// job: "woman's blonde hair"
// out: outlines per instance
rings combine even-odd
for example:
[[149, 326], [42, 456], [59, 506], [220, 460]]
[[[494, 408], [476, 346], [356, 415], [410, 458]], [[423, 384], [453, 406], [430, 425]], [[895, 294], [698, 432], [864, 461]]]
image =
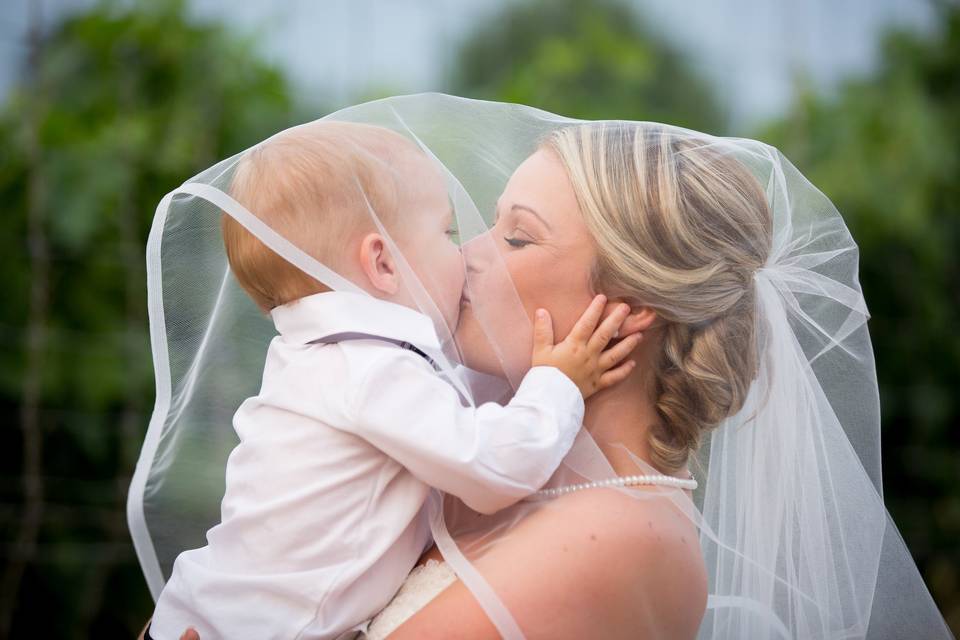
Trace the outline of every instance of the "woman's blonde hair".
[[754, 273], [764, 265], [771, 247], [772, 219], [764, 191], [749, 170], [719, 143], [661, 125], [610, 122], [573, 126], [556, 131], [544, 143], [565, 165], [583, 215], [598, 248], [592, 281], [597, 291], [654, 308], [665, 323], [662, 348], [655, 374], [655, 404], [661, 421], [651, 430], [650, 441], [654, 466], [671, 472], [683, 467], [699, 445], [702, 434], [742, 407], [757, 369]]

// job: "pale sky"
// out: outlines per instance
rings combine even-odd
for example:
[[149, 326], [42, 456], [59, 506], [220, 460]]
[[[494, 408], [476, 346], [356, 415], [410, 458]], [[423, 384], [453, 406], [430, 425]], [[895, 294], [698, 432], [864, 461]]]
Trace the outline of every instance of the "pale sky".
[[[886, 26], [899, 25], [923, 31], [931, 29], [932, 15], [927, 0], [682, 0], [631, 0], [639, 15], [678, 46], [711, 83], [730, 112], [733, 125], [747, 125], [777, 115], [790, 100], [795, 73], [802, 72], [827, 91], [848, 74], [869, 70], [875, 61], [877, 36]], [[305, 103], [322, 96], [326, 105], [345, 106], [372, 88], [400, 93], [445, 89], [456, 46], [479, 20], [512, 0], [189, 0], [191, 11], [199, 17], [221, 19], [244, 33], [253, 35], [264, 56], [287, 70]], [[0, 15], [0, 95], [15, 81], [23, 58], [28, 3], [41, 2], [46, 20], [95, 3], [91, 0], [0, 0], [5, 5]]]

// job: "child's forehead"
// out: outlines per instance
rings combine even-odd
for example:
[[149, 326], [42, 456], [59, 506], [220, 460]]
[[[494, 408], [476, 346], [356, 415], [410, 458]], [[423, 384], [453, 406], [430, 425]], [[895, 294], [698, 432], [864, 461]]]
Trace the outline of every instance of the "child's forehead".
[[395, 165], [405, 171], [416, 174], [416, 176], [424, 180], [429, 180], [443, 184], [443, 175], [437, 161], [428, 156], [424, 151], [416, 147], [400, 150], [394, 157]]
[[409, 187], [414, 187], [413, 191], [449, 201], [443, 173], [435, 161], [422, 152], [418, 150], [417, 153], [407, 154], [396, 158], [393, 164], [396, 177]]

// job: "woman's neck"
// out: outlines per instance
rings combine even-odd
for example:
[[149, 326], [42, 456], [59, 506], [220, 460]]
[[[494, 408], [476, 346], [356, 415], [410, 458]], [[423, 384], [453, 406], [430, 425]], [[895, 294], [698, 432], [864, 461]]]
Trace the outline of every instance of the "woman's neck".
[[584, 420], [584, 426], [591, 435], [618, 475], [632, 475], [638, 473], [634, 456], [653, 466], [650, 451], [649, 436], [651, 428], [658, 423], [659, 417], [655, 407], [655, 385], [653, 356], [655, 349], [646, 348], [642, 345], [630, 356], [638, 362], [636, 367], [627, 379], [618, 384], [596, 393], [586, 401]]

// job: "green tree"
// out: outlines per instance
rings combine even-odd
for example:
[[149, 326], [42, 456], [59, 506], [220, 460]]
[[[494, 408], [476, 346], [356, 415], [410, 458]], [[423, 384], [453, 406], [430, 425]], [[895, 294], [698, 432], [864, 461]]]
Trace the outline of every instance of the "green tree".
[[526, 104], [569, 116], [590, 119], [627, 119], [660, 121], [718, 133], [724, 120], [708, 85], [696, 74], [680, 50], [653, 33], [630, 6], [617, 0], [537, 0], [511, 5], [476, 28], [459, 51], [453, 84], [454, 92], [465, 96]]
[[861, 250], [861, 282], [872, 317], [869, 325], [876, 355], [882, 407], [884, 477], [887, 503], [952, 629], [960, 633], [960, 401], [956, 388], [960, 375], [960, 262], [957, 257], [960, 250], [960, 6], [947, 2], [939, 7], [939, 31], [931, 36], [893, 31], [884, 40], [880, 65], [875, 74], [850, 81], [828, 98], [804, 88], [787, 116], [758, 136], [781, 148], [804, 173], [829, 196], [843, 214]]
[[189, 22], [181, 0], [104, 5], [65, 21], [44, 36], [33, 30], [24, 81], [0, 111], [0, 198], [6, 209], [0, 220], [0, 262], [5, 284], [0, 304], [0, 403], [8, 428], [3, 431], [0, 524], [6, 553], [0, 584], [0, 637], [134, 637], [153, 607], [135, 559], [125, 521], [125, 493], [151, 409], [153, 379], [146, 318], [144, 247], [154, 208], [164, 193], [200, 170], [291, 123], [293, 112], [287, 84], [279, 72], [259, 61], [250, 42], [213, 25]]

